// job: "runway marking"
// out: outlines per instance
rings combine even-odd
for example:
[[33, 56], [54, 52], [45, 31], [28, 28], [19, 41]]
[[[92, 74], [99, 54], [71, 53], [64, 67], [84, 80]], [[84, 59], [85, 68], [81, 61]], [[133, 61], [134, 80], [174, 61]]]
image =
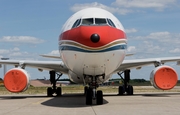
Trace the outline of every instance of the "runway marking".
[[42, 103], [43, 102], [47, 101], [48, 100], [52, 98], [44, 98], [46, 99], [42, 99], [38, 101], [32, 103], [33, 105], [37, 105]]
[[92, 105], [91, 107], [95, 115], [97, 115], [96, 111], [94, 109]]

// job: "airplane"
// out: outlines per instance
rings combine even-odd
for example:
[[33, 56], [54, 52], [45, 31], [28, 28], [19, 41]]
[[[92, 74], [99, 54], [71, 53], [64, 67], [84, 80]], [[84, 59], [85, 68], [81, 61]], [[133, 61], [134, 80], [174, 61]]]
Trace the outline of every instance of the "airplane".
[[149, 65], [154, 65], [155, 67], [150, 74], [150, 81], [152, 85], [157, 89], [166, 90], [172, 89], [176, 84], [178, 80], [178, 76], [176, 71], [171, 67], [163, 64], [167, 62], [175, 62], [180, 63], [180, 57], [169, 57], [157, 58], [141, 59], [125, 60], [125, 57], [129, 55], [126, 51], [127, 49], [127, 37], [124, 28], [119, 20], [111, 13], [103, 9], [99, 8], [92, 7], [81, 10], [72, 15], [66, 22], [63, 27], [58, 39], [59, 50], [60, 56], [42, 55], [43, 57], [52, 58], [57, 58], [62, 60], [52, 61], [38, 61], [16, 60], [0, 60], [0, 64], [5, 64], [14, 65], [15, 67], [7, 72], [4, 77], [4, 84], [7, 90], [11, 92], [16, 93], [22, 92], [28, 89], [30, 77], [28, 73], [25, 69], [25, 67], [31, 67], [36, 68], [41, 71], [45, 70], [49, 71], [50, 76], [50, 80], [52, 87], [47, 87], [47, 96], [53, 96], [53, 94], [60, 96], [62, 95], [62, 91], [61, 87], [56, 87], [56, 83], [58, 78], [59, 78], [64, 74], [68, 75], [71, 81], [80, 84], [84, 84], [84, 93], [86, 98], [85, 105], [92, 105], [92, 100], [96, 100], [96, 104], [99, 105], [103, 104], [103, 93], [101, 90], [97, 90], [98, 86], [109, 79], [110, 79], [113, 74], [117, 74], [124, 80], [123, 85], [118, 87], [118, 94], [121, 95], [125, 94], [129, 95], [133, 95], [133, 86], [129, 84], [130, 76], [130, 70], [134, 68], [140, 69], [141, 67]]

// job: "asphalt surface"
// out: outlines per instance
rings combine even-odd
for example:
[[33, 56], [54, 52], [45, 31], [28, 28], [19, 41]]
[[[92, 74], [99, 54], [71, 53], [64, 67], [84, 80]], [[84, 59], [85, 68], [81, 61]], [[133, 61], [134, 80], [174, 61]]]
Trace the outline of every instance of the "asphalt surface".
[[135, 94], [132, 96], [118, 96], [115, 94], [105, 94], [104, 97], [104, 104], [102, 105], [96, 105], [94, 104], [90, 106], [85, 105], [85, 98], [86, 97], [81, 94], [65, 94], [64, 93], [62, 97], [47, 97], [44, 95], [24, 95], [20, 94], [8, 95], [1, 95], [0, 98], [0, 115], [121, 115], [175, 115], [180, 115], [180, 93], [176, 93], [170, 92], [172, 93], [141, 93]]

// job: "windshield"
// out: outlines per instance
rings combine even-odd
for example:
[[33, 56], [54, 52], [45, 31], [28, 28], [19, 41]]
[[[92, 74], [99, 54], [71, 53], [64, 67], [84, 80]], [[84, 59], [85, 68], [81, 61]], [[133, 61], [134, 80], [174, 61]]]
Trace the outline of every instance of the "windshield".
[[85, 18], [87, 19], [82, 19], [82, 25], [92, 25], [93, 23], [93, 18]]
[[100, 25], [102, 25], [107, 24], [106, 19], [102, 18], [95, 18], [95, 24]]
[[81, 25], [108, 25], [112, 27], [116, 27], [114, 23], [113, 23], [111, 19], [105, 18], [85, 18], [83, 19], [77, 19], [73, 25], [72, 28], [75, 28]]

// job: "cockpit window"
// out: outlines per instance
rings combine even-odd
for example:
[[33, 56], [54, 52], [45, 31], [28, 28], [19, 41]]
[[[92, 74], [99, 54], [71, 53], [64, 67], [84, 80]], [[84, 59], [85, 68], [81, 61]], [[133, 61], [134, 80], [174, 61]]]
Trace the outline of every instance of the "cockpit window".
[[104, 18], [86, 18], [82, 19], [77, 19], [73, 25], [72, 28], [75, 28], [81, 25], [107, 25], [107, 24], [112, 27], [116, 27], [114, 23], [113, 24], [112, 20], [107, 18], [108, 19]]
[[80, 25], [81, 19], [77, 19], [79, 20], [76, 20], [72, 27], [73, 28], [74, 28]]
[[82, 25], [92, 25], [93, 23], [93, 18], [85, 18], [87, 19], [82, 19]]
[[102, 18], [95, 18], [95, 24], [100, 25], [102, 25], [107, 24], [106, 19]]
[[114, 23], [113, 23], [111, 19], [107, 19], [109, 25], [113, 27], [116, 27]]

